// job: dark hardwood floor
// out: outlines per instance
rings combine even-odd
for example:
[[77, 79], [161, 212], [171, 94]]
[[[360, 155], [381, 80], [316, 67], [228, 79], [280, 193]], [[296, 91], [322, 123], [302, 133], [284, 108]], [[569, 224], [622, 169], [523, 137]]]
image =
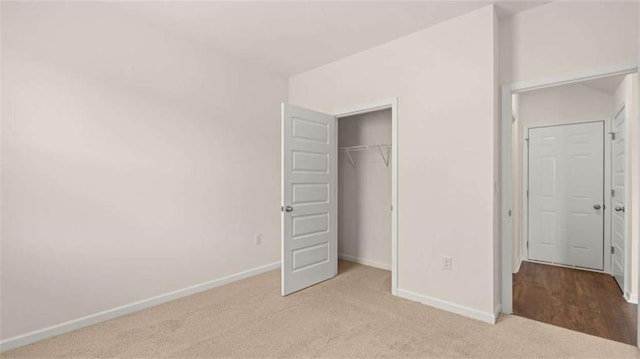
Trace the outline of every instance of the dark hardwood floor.
[[513, 310], [516, 315], [585, 333], [633, 345], [637, 344], [637, 323], [636, 305], [627, 303], [612, 276], [606, 274], [528, 262], [522, 262], [519, 272], [513, 275]]

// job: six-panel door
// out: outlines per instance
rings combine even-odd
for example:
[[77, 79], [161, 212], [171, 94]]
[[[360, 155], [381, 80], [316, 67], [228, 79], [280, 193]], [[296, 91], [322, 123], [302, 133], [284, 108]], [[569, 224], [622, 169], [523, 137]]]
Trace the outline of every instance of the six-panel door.
[[592, 122], [576, 124], [533, 128], [529, 129], [529, 259], [594, 269], [603, 270], [604, 256], [604, 122]]

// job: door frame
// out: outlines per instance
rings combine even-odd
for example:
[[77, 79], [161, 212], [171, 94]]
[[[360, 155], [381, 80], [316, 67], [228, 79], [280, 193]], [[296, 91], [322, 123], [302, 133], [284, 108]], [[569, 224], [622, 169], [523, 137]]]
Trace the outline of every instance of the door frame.
[[[358, 105], [346, 109], [330, 112], [338, 119], [387, 109], [391, 109], [392, 117], [392, 130], [391, 139], [392, 143], [391, 164], [391, 227], [391, 294], [397, 297], [398, 281], [398, 186], [398, 98], [392, 98], [386, 100]], [[339, 133], [336, 129], [336, 137]]]
[[[511, 314], [513, 310], [513, 289], [512, 285], [513, 251], [513, 223], [512, 210], [514, 195], [512, 173], [512, 95], [519, 93], [555, 86], [580, 82], [595, 79], [619, 75], [626, 75], [638, 72], [638, 61], [628, 64], [616, 65], [576, 72], [530, 81], [507, 84], [501, 86], [501, 148], [500, 152], [501, 158], [500, 193], [501, 197], [500, 232], [496, 234], [501, 242], [501, 281], [500, 285], [501, 295], [502, 313]], [[633, 217], [631, 221], [640, 222], [640, 213], [632, 213]], [[631, 201], [640, 203], [640, 194], [636, 193]], [[638, 118], [632, 119], [628, 120], [640, 122]], [[640, 125], [637, 135], [640, 139]], [[640, 83], [640, 75], [636, 81]], [[640, 274], [636, 277], [640, 281]]]
[[612, 202], [610, 192], [612, 187], [611, 182], [611, 147], [608, 141], [612, 123], [611, 117], [603, 119], [588, 121], [562, 123], [540, 126], [523, 126], [520, 135], [523, 141], [522, 154], [523, 155], [522, 162], [523, 166], [522, 179], [522, 193], [516, 194], [522, 196], [522, 227], [521, 231], [522, 247], [521, 259], [533, 262], [538, 262], [534, 260], [529, 259], [527, 244], [528, 240], [528, 226], [529, 222], [528, 199], [527, 195], [529, 172], [528, 162], [529, 146], [526, 145], [529, 135], [529, 130], [535, 128], [559, 126], [583, 124], [598, 122], [603, 122], [603, 129], [604, 133], [603, 142], [604, 155], [603, 172], [604, 177], [603, 196], [603, 204], [605, 208], [603, 219], [603, 270], [599, 270], [587, 268], [578, 268], [573, 266], [556, 263], [540, 262], [549, 265], [572, 268], [602, 273], [611, 273], [611, 253], [606, 251], [611, 247], [611, 218]]

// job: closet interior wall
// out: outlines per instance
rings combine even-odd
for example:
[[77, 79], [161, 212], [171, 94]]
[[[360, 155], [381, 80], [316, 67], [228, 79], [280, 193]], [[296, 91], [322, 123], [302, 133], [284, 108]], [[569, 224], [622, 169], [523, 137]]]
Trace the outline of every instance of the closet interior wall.
[[[339, 172], [338, 185], [338, 251], [341, 258], [380, 268], [390, 269], [391, 265], [391, 166], [390, 162], [392, 131], [391, 110], [387, 109], [338, 119]], [[356, 149], [348, 151], [345, 147], [359, 146], [370, 145], [369, 149]], [[382, 145], [381, 147], [371, 145]]]

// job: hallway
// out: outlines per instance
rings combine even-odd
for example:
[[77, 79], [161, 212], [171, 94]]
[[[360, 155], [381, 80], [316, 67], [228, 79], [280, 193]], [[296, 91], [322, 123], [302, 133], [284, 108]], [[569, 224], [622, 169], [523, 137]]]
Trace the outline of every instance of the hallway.
[[518, 273], [513, 275], [513, 305], [515, 315], [628, 344], [636, 346], [637, 336], [637, 320], [636, 305], [626, 302], [613, 277], [607, 274], [523, 261]]

